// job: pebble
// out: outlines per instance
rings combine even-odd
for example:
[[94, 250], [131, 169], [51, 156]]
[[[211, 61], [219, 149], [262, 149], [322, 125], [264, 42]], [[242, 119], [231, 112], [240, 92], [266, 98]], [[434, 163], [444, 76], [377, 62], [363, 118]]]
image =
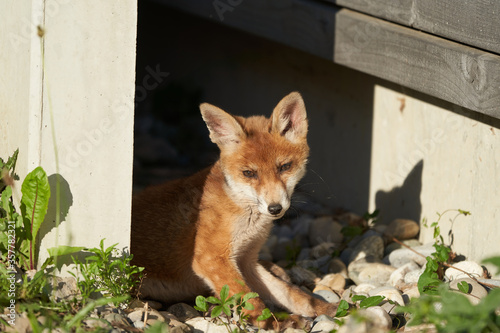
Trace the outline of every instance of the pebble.
[[143, 321], [139, 320], [140, 321], [135, 321], [133, 324], [135, 328], [137, 328], [141, 329], [145, 328], [145, 325]]
[[191, 306], [187, 304], [183, 303], [178, 303], [171, 306], [167, 309], [167, 311], [174, 315], [179, 321], [183, 322], [191, 318], [198, 317], [199, 315], [198, 311], [196, 310]]
[[301, 286], [301, 285], [310, 286], [314, 286], [315, 282], [320, 280], [319, 279], [313, 272], [298, 265], [296, 265], [291, 268], [288, 272], [289, 275], [291, 279], [292, 283]]
[[[228, 333], [228, 328], [224, 324], [220, 323], [216, 323], [211, 320], [207, 318], [199, 317], [187, 319], [186, 324], [194, 328], [195, 332], [199, 331], [203, 332], [220, 333]], [[236, 325], [232, 324], [229, 324], [229, 328], [231, 332], [238, 329]]]
[[[410, 300], [414, 298], [418, 298], [420, 297], [420, 293], [417, 285], [416, 284], [404, 290], [402, 295], [403, 299], [408, 298], [406, 299]], [[404, 302], [407, 303], [407, 301]]]
[[314, 296], [325, 301], [329, 303], [335, 303], [340, 301], [340, 297], [337, 294], [330, 290], [318, 290], [312, 294], [314, 295]]
[[425, 268], [427, 267], [423, 266], [420, 268], [409, 272], [405, 275], [404, 280], [405, 284], [413, 284], [418, 283], [418, 281], [421, 275], [425, 270]]
[[[57, 303], [63, 301], [69, 301], [73, 299], [78, 297], [81, 293], [77, 285], [76, 279], [72, 276], [66, 277], [61, 277], [57, 276], [52, 279], [48, 279], [48, 285], [46, 293], [53, 302]], [[53, 287], [56, 286], [54, 293], [53, 291]], [[32, 270], [28, 272], [33, 272]]]
[[[392, 325], [392, 321], [387, 313], [383, 309], [377, 310], [378, 307], [371, 307], [366, 309], [360, 309], [357, 313], [356, 318], [350, 316], [346, 317], [344, 325], [340, 326], [337, 332], [340, 333], [387, 333]], [[359, 317], [366, 319], [364, 320], [360, 320]]]
[[343, 261], [339, 258], [332, 258], [334, 259], [330, 260], [328, 268], [328, 273], [336, 273], [340, 274], [345, 278], [347, 278], [348, 277], [347, 272], [347, 268]]
[[364, 309], [360, 310], [362, 316], [368, 318], [375, 327], [385, 329], [390, 329], [392, 326], [392, 320], [386, 311], [379, 306], [374, 306]]
[[339, 328], [339, 324], [333, 321], [324, 320], [316, 323], [312, 328], [311, 333], [328, 333], [334, 330], [338, 330]]
[[104, 319], [112, 324], [116, 322], [117, 323], [122, 324], [120, 325], [130, 326], [130, 324], [128, 320], [126, 319], [121, 315], [117, 313], [110, 313], [106, 315], [105, 314]]
[[313, 325], [321, 321], [326, 321], [335, 322], [335, 319], [330, 316], [324, 314], [317, 317], [313, 320]]
[[401, 292], [397, 289], [393, 287], [387, 286], [382, 286], [384, 287], [379, 287], [371, 290], [368, 292], [369, 296], [383, 296], [388, 300], [390, 300], [396, 303], [401, 306], [405, 305]]
[[13, 326], [9, 326], [11, 325], [5, 326], [4, 332], [9, 333], [22, 333], [33, 332], [31, 324], [29, 319], [27, 318], [21, 317], [17, 317], [15, 320], [15, 325]]
[[405, 276], [410, 272], [417, 270], [421, 269], [420, 268], [416, 263], [412, 261], [400, 267], [393, 272], [390, 277], [388, 282], [391, 286], [396, 287], [400, 287], [400, 289], [406, 284], [405, 280]]
[[450, 282], [450, 289], [462, 293], [459, 291], [458, 284], [464, 281], [468, 284], [468, 294], [461, 293], [464, 295], [470, 300], [472, 304], [478, 304], [482, 298], [486, 297], [488, 293], [486, 289], [477, 282], [469, 278], [460, 278], [454, 280]]
[[[430, 256], [435, 250], [432, 244], [425, 245], [412, 248], [415, 251], [405, 248], [398, 249], [393, 251], [386, 257], [387, 263], [385, 259], [384, 262], [394, 267], [398, 268], [406, 264], [411, 261], [415, 262], [420, 266], [424, 266], [427, 262], [425, 257]], [[413, 252], [416, 251], [417, 253]]]
[[[392, 252], [393, 251], [397, 249], [403, 248], [403, 245], [400, 244], [396, 242], [392, 242], [387, 245], [384, 250], [384, 256], [386, 256]], [[423, 244], [416, 239], [407, 239], [409, 240], [404, 240], [402, 243], [412, 248], [414, 247], [421, 246]]]
[[477, 278], [482, 278], [484, 273], [483, 269], [480, 265], [473, 261], [462, 261], [455, 264], [450, 268], [446, 269], [445, 274], [446, 278], [451, 281], [457, 279], [465, 278], [470, 277], [461, 271], [451, 268], [455, 267], [467, 272], [473, 276]]
[[[495, 286], [499, 288], [500, 288], [500, 280], [494, 279], [486, 279], [478, 278], [477, 280], [481, 283], [483, 283]], [[485, 288], [489, 289], [491, 288], [487, 287]]]
[[354, 262], [349, 265], [348, 270], [349, 276], [356, 284], [367, 283], [371, 284], [375, 286], [382, 286], [388, 283], [391, 273], [396, 270], [396, 268], [382, 263], [374, 262], [368, 262], [363, 259], [359, 260]]
[[329, 287], [331, 290], [338, 291], [343, 291], [344, 287], [345, 287], [346, 281], [343, 275], [338, 273], [336, 274], [328, 274], [324, 276], [323, 277], [318, 283], [317, 285], [321, 285]]
[[354, 289], [353, 289], [355, 293], [360, 294], [358, 293], [363, 293], [368, 294], [369, 291], [376, 288], [374, 285], [367, 283], [362, 283], [354, 287]]
[[105, 328], [111, 328], [111, 324], [107, 321], [103, 319], [91, 318], [89, 318], [82, 321], [82, 323], [88, 327], [92, 329]]
[[341, 232], [342, 226], [339, 222], [332, 220], [334, 219], [330, 216], [315, 218], [311, 223], [309, 229], [309, 244], [313, 247], [322, 243], [327, 242], [334, 243], [338, 244], [342, 242], [343, 238], [343, 234]]
[[338, 246], [336, 244], [328, 242], [324, 242], [314, 247], [310, 250], [310, 257], [314, 259], [316, 259], [320, 258], [324, 256], [331, 256], [334, 252]]
[[401, 241], [413, 238], [417, 236], [420, 230], [419, 224], [413, 220], [405, 219], [396, 219], [387, 225], [384, 234], [389, 240], [393, 237]]
[[384, 242], [381, 236], [373, 235], [363, 239], [357, 244], [349, 258], [349, 262], [355, 261], [364, 258], [368, 256], [372, 256], [378, 260], [380, 260], [383, 258], [384, 246]]
[[143, 319], [144, 312], [142, 308], [141, 309], [137, 309], [127, 315], [129, 319], [133, 322], [139, 321]]

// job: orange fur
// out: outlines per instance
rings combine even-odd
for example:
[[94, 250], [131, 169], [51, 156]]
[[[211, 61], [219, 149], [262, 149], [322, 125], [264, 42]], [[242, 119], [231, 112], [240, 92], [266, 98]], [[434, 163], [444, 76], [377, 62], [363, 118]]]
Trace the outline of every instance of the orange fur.
[[214, 165], [189, 177], [146, 189], [133, 200], [131, 249], [134, 256], [133, 264], [145, 267], [146, 275], [141, 291], [143, 297], [170, 303], [194, 299], [199, 294], [218, 294], [224, 285], [228, 285], [231, 293], [256, 291], [261, 297], [252, 301], [256, 309], [248, 312], [254, 322], [264, 307], [263, 301], [274, 303], [296, 314], [312, 317], [325, 313], [334, 316], [337, 306], [312, 297], [294, 286], [273, 275], [257, 262], [259, 251], [268, 236], [274, 220], [282, 216], [289, 207], [293, 189], [304, 174], [309, 152], [307, 141], [307, 119], [304, 103], [299, 93], [291, 93], [280, 101], [270, 119], [260, 116], [245, 118], [230, 115], [215, 106], [205, 103], [200, 106], [203, 117], [210, 131], [210, 137], [221, 149], [220, 159]]

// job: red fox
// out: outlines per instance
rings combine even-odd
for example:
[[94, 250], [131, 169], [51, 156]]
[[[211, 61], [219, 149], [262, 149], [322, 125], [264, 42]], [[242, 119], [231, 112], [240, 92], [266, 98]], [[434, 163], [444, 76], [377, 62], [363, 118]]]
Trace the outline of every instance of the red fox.
[[322, 301], [309, 295], [297, 287], [277, 277], [258, 263], [258, 254], [273, 225], [273, 221], [282, 217], [290, 206], [292, 194], [297, 183], [304, 176], [309, 152], [307, 141], [308, 122], [304, 103], [300, 93], [293, 92], [281, 100], [275, 108], [270, 119], [260, 116], [245, 118], [231, 115], [217, 107], [206, 103], [200, 105], [202, 116], [209, 130], [211, 140], [220, 148], [220, 158], [214, 165], [189, 177], [146, 189], [133, 200], [132, 217], [131, 250], [134, 264], [145, 268], [146, 276], [140, 290], [142, 297], [169, 303], [195, 299], [196, 295], [219, 294], [224, 285], [228, 285], [230, 294], [256, 292], [261, 297], [250, 300], [256, 309], [246, 312], [254, 324], [268, 301], [295, 314], [312, 317], [322, 314], [335, 315], [338, 305]]

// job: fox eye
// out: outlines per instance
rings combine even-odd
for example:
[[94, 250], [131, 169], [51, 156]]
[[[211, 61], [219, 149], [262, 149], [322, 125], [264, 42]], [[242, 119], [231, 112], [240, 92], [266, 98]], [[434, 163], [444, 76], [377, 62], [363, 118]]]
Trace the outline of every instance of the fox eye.
[[286, 171], [290, 169], [292, 164], [292, 162], [288, 162], [288, 163], [283, 164], [280, 166], [279, 167], [279, 172], [281, 173]]
[[255, 178], [257, 174], [255, 171], [249, 170], [245, 170], [242, 172], [245, 177], [250, 178]]

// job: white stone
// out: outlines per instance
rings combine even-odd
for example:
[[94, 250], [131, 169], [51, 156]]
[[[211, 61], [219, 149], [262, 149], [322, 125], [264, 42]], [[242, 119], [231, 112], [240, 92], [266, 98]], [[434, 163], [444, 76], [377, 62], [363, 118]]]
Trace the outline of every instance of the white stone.
[[394, 287], [386, 286], [385, 287], [381, 287], [370, 290], [369, 293], [370, 296], [383, 296], [387, 299], [399, 304], [400, 305], [404, 307], [405, 303], [402, 296], [400, 291]]
[[353, 291], [357, 293], [367, 293], [371, 290], [377, 288], [373, 285], [368, 283], [362, 283], [354, 287]]
[[[202, 317], [198, 317], [187, 320], [185, 323], [193, 327], [195, 332], [198, 331], [204, 332], [219, 333], [227, 333], [228, 331], [225, 325], [212, 322], [209, 318], [206, 319]], [[237, 326], [233, 324], [229, 324], [231, 333], [232, 331], [237, 330]]]
[[364, 310], [361, 314], [364, 316], [369, 318], [375, 326], [381, 328], [390, 329], [392, 326], [392, 320], [391, 318], [386, 311], [379, 306], [374, 306], [364, 309]]
[[482, 278], [484, 271], [480, 265], [473, 261], [462, 261], [455, 264], [449, 268], [445, 272], [445, 277], [451, 281], [457, 279], [464, 278], [468, 278], [469, 276], [461, 271], [453, 268], [454, 267], [458, 268], [468, 273], [477, 278], [477, 277]]
[[339, 328], [339, 324], [333, 321], [324, 320], [316, 323], [313, 327], [311, 331], [311, 333], [328, 333]]
[[412, 261], [400, 267], [394, 271], [391, 275], [389, 279], [389, 284], [394, 287], [396, 287], [399, 285], [405, 284], [405, 280], [404, 280], [407, 273], [411, 271], [417, 270], [420, 268], [416, 263]]
[[351, 277], [356, 283], [368, 283], [372, 284], [376, 286], [382, 286], [387, 284], [391, 274], [397, 268], [383, 264], [374, 263], [367, 266], [361, 271], [357, 277], [357, 282]]
[[469, 278], [462, 278], [453, 280], [450, 284], [450, 289], [461, 293], [458, 288], [458, 284], [465, 281], [468, 285], [468, 293], [464, 294], [471, 302], [473, 304], [478, 304], [482, 298], [486, 297], [488, 293], [485, 288], [475, 281]]
[[318, 290], [316, 291], [312, 294], [317, 296], [316, 297], [325, 301], [329, 303], [335, 303], [340, 301], [340, 297], [332, 291], [330, 290]]
[[[435, 252], [435, 248], [430, 244], [427, 245], [415, 247], [411, 250], [407, 248], [403, 248], [397, 249], [391, 252], [388, 256], [388, 260], [391, 266], [398, 268], [406, 264], [412, 260], [420, 266], [426, 265], [426, 257], [430, 255]], [[416, 251], [417, 253], [413, 252]]]
[[418, 283], [418, 281], [421, 275], [425, 270], [425, 266], [420, 267], [422, 268], [408, 272], [405, 276], [404, 281], [407, 284], [411, 284]]

